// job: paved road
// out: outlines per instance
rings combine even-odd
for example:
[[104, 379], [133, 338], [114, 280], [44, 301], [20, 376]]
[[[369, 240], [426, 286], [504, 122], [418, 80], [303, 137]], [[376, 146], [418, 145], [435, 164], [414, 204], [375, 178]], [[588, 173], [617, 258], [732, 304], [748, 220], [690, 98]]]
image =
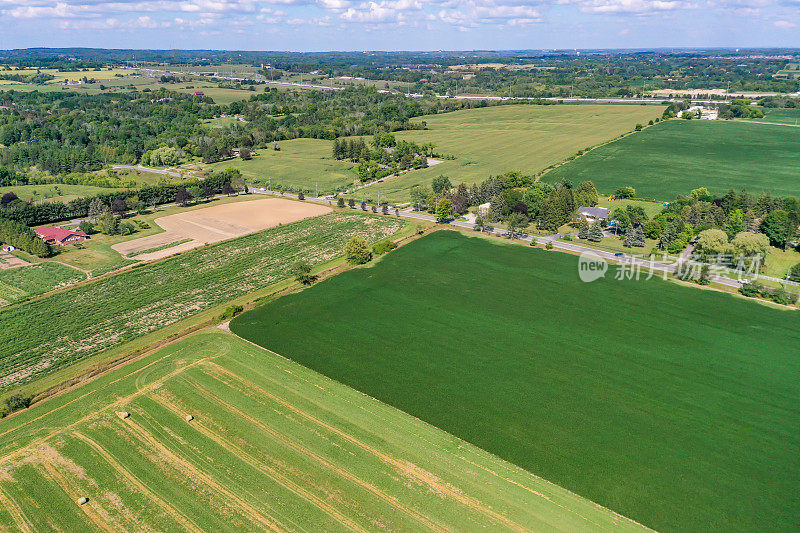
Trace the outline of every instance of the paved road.
[[173, 177], [181, 177], [181, 174], [171, 171], [146, 167], [139, 165], [135, 166], [123, 165], [112, 165], [112, 169], [119, 169], [136, 170], [159, 174], [166, 175]]
[[[648, 269], [661, 274], [675, 272], [676, 264], [665, 264], [657, 261], [629, 256], [620, 257], [612, 253], [574, 243], [559, 241], [565, 234], [559, 234], [535, 237], [538, 243], [544, 243], [551, 242], [555, 249], [581, 254], [585, 252], [590, 252], [610, 262], [623, 265], [630, 269]], [[436, 222], [435, 217], [428, 214], [404, 210], [399, 212], [401, 217], [409, 219], [430, 222]], [[739, 280], [722, 276], [712, 276], [711, 281], [723, 285], [735, 288], [739, 288], [743, 284]], [[264, 189], [265, 188], [249, 188], [250, 193], [275, 195], [293, 198], [297, 198], [297, 195]], [[463, 221], [453, 220], [448, 225], [474, 230], [474, 224]], [[333, 199], [328, 197], [313, 197], [307, 196], [306, 201], [315, 201], [329, 205], [333, 205]], [[486, 232], [501, 235], [508, 235], [508, 231], [504, 229], [487, 227]], [[534, 237], [524, 233], [516, 233], [515, 238], [530, 242]]]

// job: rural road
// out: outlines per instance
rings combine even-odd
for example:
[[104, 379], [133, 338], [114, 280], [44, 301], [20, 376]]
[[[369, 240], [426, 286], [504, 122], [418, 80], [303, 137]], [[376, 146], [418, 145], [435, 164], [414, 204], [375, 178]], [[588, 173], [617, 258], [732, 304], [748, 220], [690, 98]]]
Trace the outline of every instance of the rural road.
[[[581, 245], [557, 240], [565, 235], [555, 234], [548, 236], [536, 236], [537, 243], [544, 243], [551, 242], [555, 249], [580, 254], [586, 252], [590, 252], [608, 261], [618, 264], [625, 264], [628, 268], [647, 269], [661, 273], [671, 273], [675, 271], [675, 265], [662, 263], [646, 259], [629, 256], [619, 257], [612, 253]], [[427, 214], [405, 210], [400, 212], [400, 216], [404, 218], [429, 222], [436, 222], [435, 216]], [[739, 280], [723, 276], [712, 276], [712, 282], [738, 289], [743, 284]], [[249, 192], [257, 194], [265, 194], [296, 198], [297, 195], [272, 191], [262, 188], [249, 187]], [[474, 224], [464, 221], [452, 220], [448, 225], [474, 230]], [[329, 205], [333, 205], [333, 200], [327, 196], [318, 198], [307, 196], [305, 200], [321, 202]], [[508, 230], [497, 228], [486, 228], [486, 232], [502, 235], [506, 235]], [[518, 233], [515, 237], [521, 240], [530, 242], [534, 237], [523, 233]], [[780, 282], [784, 281], [760, 275], [761, 278], [774, 280]]]

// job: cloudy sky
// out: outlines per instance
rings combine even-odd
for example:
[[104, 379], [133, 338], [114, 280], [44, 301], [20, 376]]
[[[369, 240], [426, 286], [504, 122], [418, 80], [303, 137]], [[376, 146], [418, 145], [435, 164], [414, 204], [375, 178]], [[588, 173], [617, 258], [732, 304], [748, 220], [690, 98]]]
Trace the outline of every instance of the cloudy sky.
[[577, 48], [623, 48], [677, 46], [800, 46], [800, 0], [391, 0], [221, 0], [0, 0], [0, 48], [83, 46], [113, 48], [185, 48], [267, 50], [429, 50]]

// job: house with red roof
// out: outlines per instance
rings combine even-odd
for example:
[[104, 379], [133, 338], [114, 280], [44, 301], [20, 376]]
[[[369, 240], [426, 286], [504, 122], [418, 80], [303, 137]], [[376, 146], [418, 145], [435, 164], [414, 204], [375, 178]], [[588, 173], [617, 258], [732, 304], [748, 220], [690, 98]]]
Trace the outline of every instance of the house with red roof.
[[39, 237], [43, 239], [47, 244], [63, 246], [84, 241], [89, 238], [85, 232], [78, 230], [71, 230], [59, 227], [42, 227], [40, 228], [36, 228], [35, 230]]

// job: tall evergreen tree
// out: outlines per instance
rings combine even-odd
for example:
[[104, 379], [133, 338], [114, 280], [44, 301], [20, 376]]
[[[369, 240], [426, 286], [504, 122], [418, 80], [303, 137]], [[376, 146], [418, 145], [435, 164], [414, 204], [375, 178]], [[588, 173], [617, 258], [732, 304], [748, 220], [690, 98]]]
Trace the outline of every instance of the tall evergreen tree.
[[646, 238], [644, 233], [641, 227], [637, 225], [630, 230], [629, 230], [623, 243], [624, 246], [629, 247], [642, 247], [646, 245]]
[[578, 238], [583, 240], [588, 239], [589, 231], [589, 226], [588, 222], [584, 219], [582, 219], [580, 223], [578, 234]]
[[588, 240], [595, 242], [600, 242], [603, 238], [603, 232], [599, 222], [595, 222], [590, 226], [588, 234]]

